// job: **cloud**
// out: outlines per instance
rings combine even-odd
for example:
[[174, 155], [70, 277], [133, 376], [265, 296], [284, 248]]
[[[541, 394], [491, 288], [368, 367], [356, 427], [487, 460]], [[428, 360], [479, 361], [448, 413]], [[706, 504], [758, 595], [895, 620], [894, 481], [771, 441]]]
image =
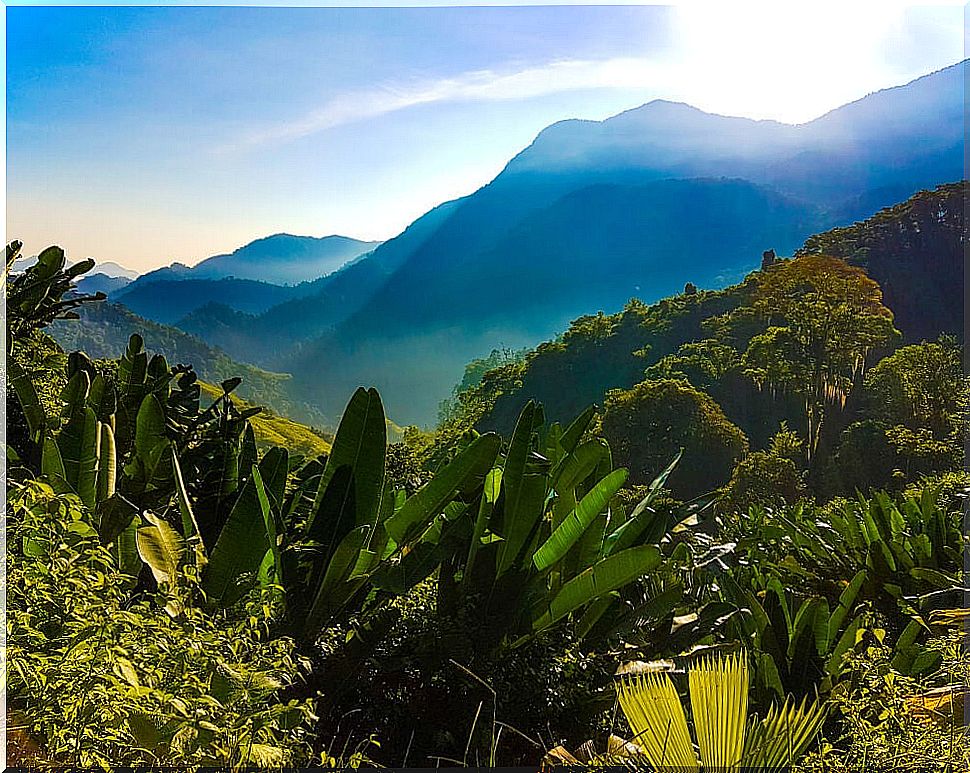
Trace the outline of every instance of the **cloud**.
[[570, 91], [607, 88], [634, 89], [655, 86], [663, 69], [654, 62], [641, 58], [614, 58], [605, 60], [559, 60], [539, 66], [501, 73], [493, 70], [472, 71], [453, 77], [406, 84], [395, 84], [339, 95], [313, 111], [297, 119], [266, 126], [239, 139], [232, 147], [239, 149], [294, 140], [336, 127], [377, 117], [416, 106], [442, 102], [523, 100]]

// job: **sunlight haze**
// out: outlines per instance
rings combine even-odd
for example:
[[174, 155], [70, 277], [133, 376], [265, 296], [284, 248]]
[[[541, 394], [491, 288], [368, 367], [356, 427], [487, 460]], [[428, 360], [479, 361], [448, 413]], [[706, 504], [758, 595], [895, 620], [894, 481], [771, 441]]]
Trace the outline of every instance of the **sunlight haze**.
[[319, 236], [336, 233], [370, 241], [392, 238], [431, 207], [472, 192], [492, 178], [547, 125], [566, 118], [602, 119], [657, 98], [683, 101], [710, 112], [800, 124], [877, 90], [904, 83], [963, 59], [963, 7], [842, 5], [797, 4], [659, 7], [303, 8], [7, 8], [8, 238], [22, 238], [28, 255], [57, 242], [75, 259], [88, 255], [143, 271], [175, 261], [190, 264], [278, 231]]

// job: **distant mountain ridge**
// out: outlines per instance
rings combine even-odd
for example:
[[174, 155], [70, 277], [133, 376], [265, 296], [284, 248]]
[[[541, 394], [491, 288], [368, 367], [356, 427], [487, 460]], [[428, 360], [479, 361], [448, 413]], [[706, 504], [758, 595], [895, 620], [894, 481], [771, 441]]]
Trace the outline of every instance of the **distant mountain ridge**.
[[231, 253], [212, 256], [195, 265], [189, 272], [195, 278], [219, 278], [232, 277], [281, 284], [294, 285], [316, 279], [329, 274], [377, 247], [381, 243], [376, 241], [363, 241], [339, 235], [321, 237], [297, 236], [285, 233], [280, 233], [255, 240]]
[[764, 248], [788, 255], [811, 234], [861, 219], [918, 191], [963, 178], [963, 97], [967, 61], [903, 85], [875, 93], [800, 126], [713, 115], [684, 104], [659, 100], [602, 121], [562, 121], [544, 129], [496, 178], [471, 195], [440, 205], [357, 261], [306, 287], [303, 294], [249, 315], [229, 315], [222, 306], [200, 308], [179, 322], [233, 354], [294, 375], [291, 387], [300, 398], [335, 417], [348, 391], [361, 384], [379, 386], [389, 411], [403, 422], [429, 423], [466, 363], [500, 345], [517, 348], [551, 337], [571, 319], [597, 310], [616, 311], [633, 295], [649, 303], [693, 283], [702, 287], [723, 287], [757, 266]]
[[215, 299], [237, 311], [258, 314], [273, 306], [315, 292], [314, 282], [359, 259], [374, 249], [381, 242], [367, 242], [342, 236], [310, 237], [281, 233], [252, 241], [232, 252], [208, 257], [193, 267], [177, 263], [148, 272], [127, 286], [115, 289], [111, 299], [124, 304], [140, 315], [164, 324], [174, 323]]

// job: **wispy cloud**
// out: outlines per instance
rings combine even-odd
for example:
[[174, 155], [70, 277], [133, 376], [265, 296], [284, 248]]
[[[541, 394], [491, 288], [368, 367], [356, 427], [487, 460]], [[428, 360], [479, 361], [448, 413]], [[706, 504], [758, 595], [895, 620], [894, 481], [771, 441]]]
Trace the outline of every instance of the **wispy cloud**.
[[238, 139], [229, 146], [233, 149], [241, 149], [294, 140], [336, 127], [377, 117], [416, 106], [444, 102], [522, 100], [550, 94], [587, 89], [617, 88], [630, 89], [656, 86], [661, 69], [655, 62], [641, 58], [614, 58], [603, 60], [559, 60], [536, 67], [504, 72], [489, 70], [470, 71], [454, 77], [408, 83], [386, 84], [381, 87], [342, 94], [299, 118], [262, 127]]

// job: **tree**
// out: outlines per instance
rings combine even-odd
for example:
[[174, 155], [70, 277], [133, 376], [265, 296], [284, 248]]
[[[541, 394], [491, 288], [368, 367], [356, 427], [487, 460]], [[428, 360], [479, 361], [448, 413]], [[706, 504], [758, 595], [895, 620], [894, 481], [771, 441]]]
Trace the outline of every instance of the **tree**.
[[608, 393], [600, 428], [613, 450], [616, 463], [630, 468], [630, 484], [644, 483], [658, 473], [682, 447], [684, 452], [681, 462], [671, 475], [668, 484], [675, 496], [685, 500], [712, 490], [727, 481], [735, 464], [747, 451], [748, 443], [743, 431], [728, 420], [719, 406], [710, 396], [683, 380], [668, 379], [652, 380], [647, 379], [629, 390], [615, 390]]
[[897, 336], [891, 311], [883, 305], [880, 287], [860, 269], [848, 266], [843, 260], [822, 255], [807, 255], [788, 261], [779, 262], [758, 273], [751, 312], [767, 324], [767, 330], [751, 339], [741, 361], [745, 371], [760, 386], [766, 385], [792, 391], [804, 397], [808, 431], [807, 451], [809, 459], [813, 457], [828, 408], [834, 404], [843, 405], [854, 383], [864, 373], [866, 358], [871, 351]]
[[952, 337], [943, 337], [937, 342], [923, 343], [904, 347], [879, 362], [866, 377], [865, 384], [868, 412], [883, 419], [887, 424], [904, 426], [912, 430], [927, 429], [938, 439], [956, 430], [960, 408], [960, 393], [967, 388], [961, 358], [961, 349]]

